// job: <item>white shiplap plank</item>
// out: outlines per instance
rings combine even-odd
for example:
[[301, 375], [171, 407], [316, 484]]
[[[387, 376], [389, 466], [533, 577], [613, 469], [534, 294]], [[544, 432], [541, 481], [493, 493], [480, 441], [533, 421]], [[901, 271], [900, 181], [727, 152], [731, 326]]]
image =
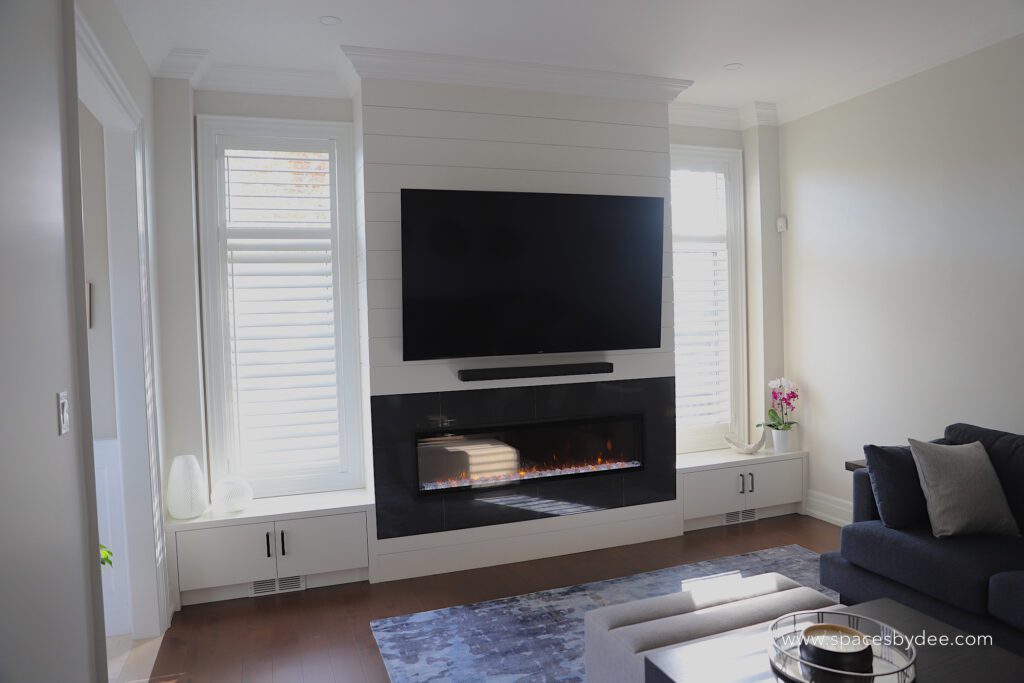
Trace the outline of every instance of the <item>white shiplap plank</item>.
[[401, 309], [373, 309], [368, 312], [368, 323], [369, 337], [372, 339], [388, 337], [402, 337], [402, 313]]
[[401, 230], [399, 221], [374, 221], [367, 222], [365, 232], [365, 242], [367, 250], [399, 250], [401, 247]]
[[669, 148], [669, 130], [665, 128], [522, 116], [511, 116], [506, 114], [432, 110], [397, 107], [365, 106], [364, 134], [445, 139], [478, 140], [562, 145], [657, 152], [666, 152]]
[[629, 175], [663, 178], [669, 176], [669, 157], [667, 151], [658, 152], [564, 146], [545, 144], [389, 136], [385, 135], [365, 135], [364, 140], [365, 158], [375, 164], [392, 164], [542, 171], [559, 171]]
[[[668, 177], [662, 178], [580, 172], [562, 172], [524, 169], [520, 170], [434, 166], [408, 166], [367, 163], [365, 173], [367, 193], [398, 193], [402, 188], [529, 192], [556, 192], [594, 194], [605, 194], [666, 197], [669, 185]], [[390, 220], [370, 214], [369, 206], [367, 212], [367, 220]]]
[[367, 191], [365, 195], [366, 199], [365, 219], [367, 223], [374, 222], [400, 222], [400, 194], [396, 192], [388, 192], [384, 193]]
[[360, 85], [363, 105], [398, 107], [433, 110], [503, 114], [507, 115], [582, 121], [614, 123], [668, 129], [668, 105], [662, 104], [529, 91], [394, 80], [364, 79]]
[[397, 279], [393, 280], [385, 280], [380, 279], [368, 281], [369, 286], [367, 294], [368, 305], [369, 309], [386, 308], [401, 309], [402, 303], [402, 281]]
[[401, 279], [401, 252], [396, 250], [378, 251], [367, 251], [367, 275], [369, 280], [380, 280]]
[[371, 394], [379, 395], [525, 386], [544, 384], [559, 384], [672, 376], [674, 372], [674, 357], [672, 353], [648, 353], [617, 357], [598, 353], [594, 354], [576, 354], [545, 358], [544, 363], [591, 362], [609, 360], [615, 364], [615, 371], [609, 374], [480, 382], [465, 383], [458, 380], [457, 371], [461, 369], [538, 364], [536, 357], [514, 359], [508, 358], [470, 359], [440, 364], [390, 366], [370, 367]]

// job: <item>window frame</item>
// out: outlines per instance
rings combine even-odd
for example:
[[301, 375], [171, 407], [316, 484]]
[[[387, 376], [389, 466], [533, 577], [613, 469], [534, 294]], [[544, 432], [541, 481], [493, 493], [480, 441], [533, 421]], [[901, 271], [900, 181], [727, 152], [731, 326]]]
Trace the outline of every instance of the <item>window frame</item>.
[[[352, 123], [197, 115], [197, 182], [199, 198], [199, 230], [201, 318], [207, 422], [206, 428], [211, 485], [226, 476], [242, 476], [252, 484], [256, 498], [361, 488], [365, 482], [365, 457], [363, 451], [358, 293], [358, 247], [356, 229], [354, 144]], [[266, 140], [265, 150], [290, 143], [331, 152], [332, 164], [332, 238], [338, 386], [339, 442], [338, 470], [312, 469], [296, 471], [294, 464], [256, 476], [242, 468], [233, 451], [229, 336], [226, 320], [228, 295], [225, 250], [223, 151], [226, 141], [237, 148], [260, 147], [258, 140]]]
[[[746, 443], [749, 431], [748, 355], [746, 271], [743, 154], [741, 149], [672, 144], [670, 151], [670, 173], [676, 170], [723, 172], [725, 179], [726, 205], [726, 246], [728, 253], [730, 372], [730, 424], [724, 435]], [[676, 452], [681, 455], [727, 447], [720, 434], [709, 431], [691, 448], [683, 448], [683, 433], [677, 424]], [[673, 221], [671, 252], [675, 253], [676, 234]], [[676, 321], [673, 315], [673, 340]], [[675, 304], [673, 295], [673, 313]]]

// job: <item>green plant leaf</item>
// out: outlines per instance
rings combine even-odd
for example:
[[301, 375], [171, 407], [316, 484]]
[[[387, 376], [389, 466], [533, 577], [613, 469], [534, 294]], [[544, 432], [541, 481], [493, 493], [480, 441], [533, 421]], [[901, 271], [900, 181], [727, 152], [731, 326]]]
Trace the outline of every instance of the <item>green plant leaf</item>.
[[776, 409], [772, 408], [768, 412], [768, 416], [773, 424], [780, 424], [783, 422], [779, 414]]
[[99, 546], [99, 559], [101, 566], [113, 566], [113, 552], [108, 549], [105, 545], [101, 544]]

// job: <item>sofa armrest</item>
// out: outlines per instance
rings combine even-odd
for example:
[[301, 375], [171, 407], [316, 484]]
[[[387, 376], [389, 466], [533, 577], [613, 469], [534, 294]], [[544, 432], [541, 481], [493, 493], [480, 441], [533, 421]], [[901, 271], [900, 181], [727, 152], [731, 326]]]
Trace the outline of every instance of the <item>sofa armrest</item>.
[[853, 493], [852, 510], [854, 522], [876, 520], [880, 519], [867, 468], [861, 468], [853, 471]]

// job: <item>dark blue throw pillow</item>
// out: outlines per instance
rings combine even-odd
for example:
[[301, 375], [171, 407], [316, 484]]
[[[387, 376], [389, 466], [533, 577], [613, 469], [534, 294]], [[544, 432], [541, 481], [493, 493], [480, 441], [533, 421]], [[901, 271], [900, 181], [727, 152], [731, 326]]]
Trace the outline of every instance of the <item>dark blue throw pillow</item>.
[[886, 527], [900, 529], [915, 527], [930, 526], [926, 501], [921, 487], [917, 470], [909, 446], [887, 446], [865, 445], [864, 450], [871, 484], [880, 518]]

